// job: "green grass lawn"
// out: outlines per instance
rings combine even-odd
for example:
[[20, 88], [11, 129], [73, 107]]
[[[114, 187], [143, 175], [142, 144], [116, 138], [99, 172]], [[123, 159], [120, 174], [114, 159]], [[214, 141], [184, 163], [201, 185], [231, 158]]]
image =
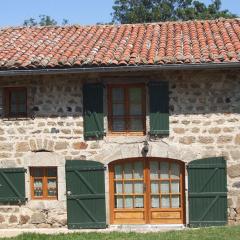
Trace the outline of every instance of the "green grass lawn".
[[26, 234], [10, 239], [17, 240], [121, 240], [159, 240], [218, 240], [224, 239], [229, 240], [233, 240], [237, 239], [240, 240], [240, 226], [236, 227], [227, 227], [209, 228], [195, 229], [179, 231], [175, 231], [159, 233], [121, 233], [117, 232], [107, 233], [76, 233], [64, 235], [63, 234], [59, 235], [50, 235]]

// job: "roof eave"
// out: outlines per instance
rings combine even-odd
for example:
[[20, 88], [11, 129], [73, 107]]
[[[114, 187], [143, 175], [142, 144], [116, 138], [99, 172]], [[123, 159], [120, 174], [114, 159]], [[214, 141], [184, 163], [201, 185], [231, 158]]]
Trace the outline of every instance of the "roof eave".
[[0, 76], [7, 76], [28, 75], [42, 75], [61, 74], [65, 74], [72, 73], [70, 74], [83, 73], [101, 73], [124, 72], [129, 72], [146, 71], [150, 71], [173, 70], [211, 70], [218, 69], [216, 70], [231, 69], [240, 69], [240, 62], [233, 63], [212, 63], [190, 64], [176, 64], [154, 65], [147, 65], [129, 66], [125, 66], [103, 67], [89, 67], [71, 68], [41, 69], [28, 69], [22, 70], [14, 69], [4, 70], [0, 70]]

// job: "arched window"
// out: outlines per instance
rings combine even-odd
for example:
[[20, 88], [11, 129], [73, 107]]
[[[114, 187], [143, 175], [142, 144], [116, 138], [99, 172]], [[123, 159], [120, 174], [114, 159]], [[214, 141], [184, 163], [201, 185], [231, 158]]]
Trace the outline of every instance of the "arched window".
[[155, 224], [184, 223], [184, 164], [175, 160], [156, 158], [136, 158], [132, 159], [119, 160], [110, 164], [109, 168], [110, 184], [110, 197], [111, 219], [111, 223], [121, 224], [122, 223], [151, 223]]

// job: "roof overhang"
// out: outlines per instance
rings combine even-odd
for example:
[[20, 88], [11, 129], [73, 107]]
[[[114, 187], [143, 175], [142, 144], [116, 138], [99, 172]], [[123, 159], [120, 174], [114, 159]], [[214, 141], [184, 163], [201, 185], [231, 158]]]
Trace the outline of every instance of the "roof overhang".
[[102, 73], [125, 72], [131, 72], [146, 71], [179, 70], [221, 70], [240, 69], [240, 63], [238, 62], [236, 63], [213, 63], [205, 64], [207, 63], [195, 64], [179, 64], [151, 65], [129, 66], [125, 66], [103, 67], [95, 67], [67, 68], [45, 69], [40, 69], [18, 70], [14, 69], [4, 70], [0, 70], [0, 76], [12, 76], [23, 75], [21, 76], [28, 75], [45, 75], [58, 74], [62, 74], [93, 73]]

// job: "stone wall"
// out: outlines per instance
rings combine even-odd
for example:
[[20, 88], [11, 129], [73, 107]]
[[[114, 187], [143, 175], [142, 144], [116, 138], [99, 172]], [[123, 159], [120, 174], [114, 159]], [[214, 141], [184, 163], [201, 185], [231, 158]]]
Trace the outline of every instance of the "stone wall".
[[[210, 156], [223, 156], [227, 159], [228, 173], [228, 185], [229, 223], [233, 224], [240, 223], [240, 116], [240, 71], [185, 71], [141, 73], [95, 74], [11, 77], [0, 77], [0, 87], [13, 86], [28, 86], [28, 108], [30, 112], [30, 117], [26, 119], [5, 119], [2, 110], [2, 117], [0, 121], [0, 167], [7, 167], [23, 166], [27, 168], [35, 162], [26, 163], [28, 158], [29, 154], [40, 151], [48, 151], [58, 155], [60, 160], [52, 160], [50, 156], [47, 161], [51, 167], [53, 163], [61, 169], [65, 168], [61, 157], [67, 160], [82, 159], [96, 160], [107, 164], [114, 160], [132, 157], [142, 157], [141, 150], [145, 139], [149, 140], [149, 151], [148, 156], [173, 158], [186, 162]], [[119, 83], [130, 82], [144, 82], [162, 80], [170, 82], [170, 135], [166, 138], [156, 139], [147, 137], [129, 137], [122, 136], [114, 137], [107, 135], [102, 141], [84, 141], [83, 135], [82, 100], [82, 83], [87, 82]], [[66, 200], [64, 184], [60, 185], [61, 190], [57, 202], [31, 200], [29, 193], [29, 185], [26, 181], [27, 196], [30, 200], [23, 206], [0, 206], [0, 227], [58, 227], [66, 225]], [[107, 117], [106, 103], [106, 93], [105, 96], [105, 115]], [[107, 133], [107, 118], [105, 117], [105, 128]], [[149, 128], [149, 119], [147, 115], [147, 128]], [[106, 177], [106, 188], [108, 193], [108, 183]]]

